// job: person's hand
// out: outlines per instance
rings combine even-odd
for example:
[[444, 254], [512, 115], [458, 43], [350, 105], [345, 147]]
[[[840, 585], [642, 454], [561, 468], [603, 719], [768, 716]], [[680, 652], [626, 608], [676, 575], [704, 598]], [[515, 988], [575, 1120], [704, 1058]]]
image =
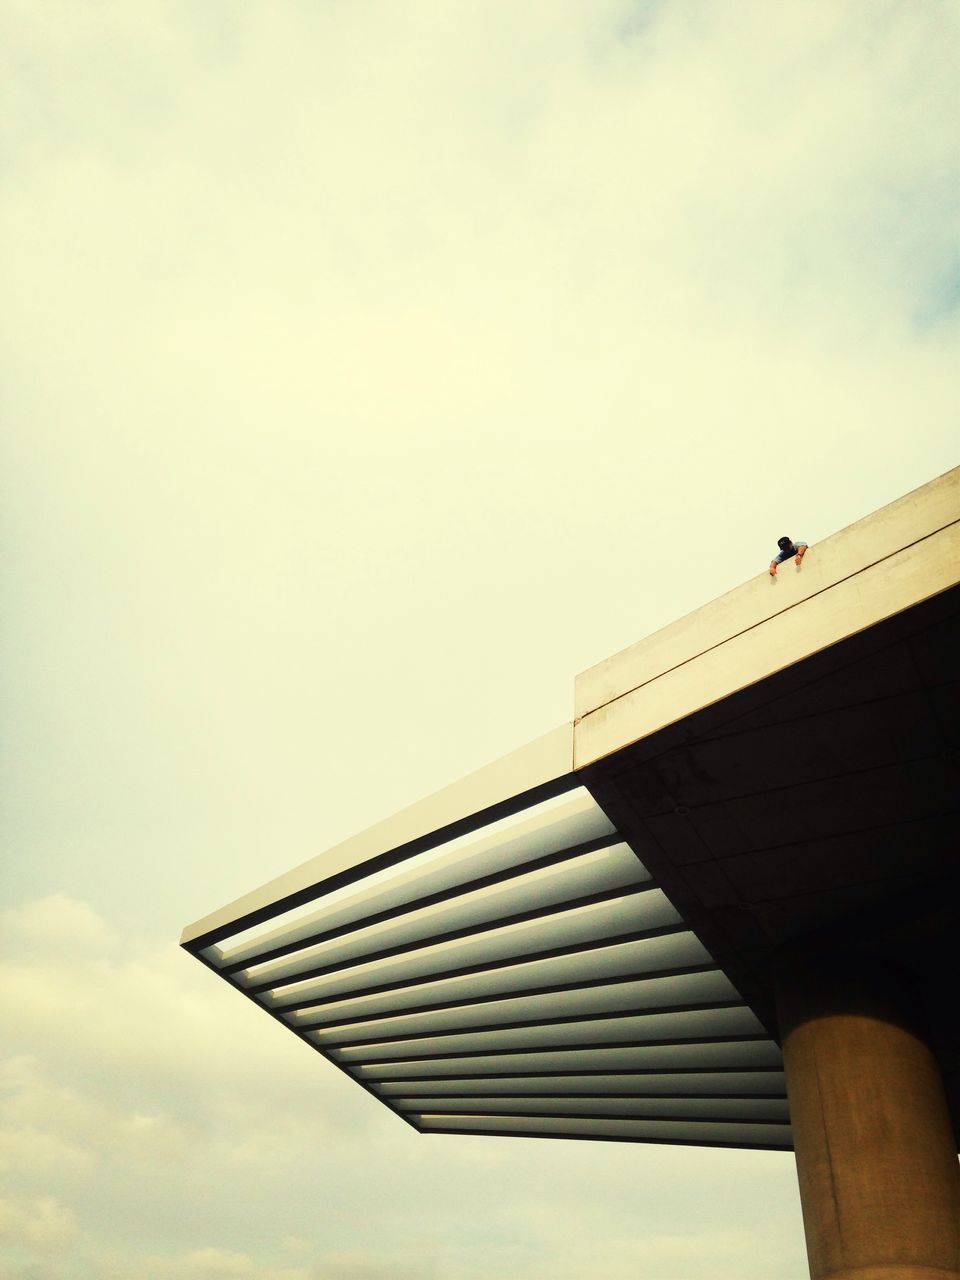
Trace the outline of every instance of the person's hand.
[[795, 565], [800, 566], [803, 557], [802, 553], [798, 553], [795, 558]]
[[775, 577], [777, 573], [777, 567], [776, 563], [771, 563], [769, 570], [769, 574], [771, 577]]

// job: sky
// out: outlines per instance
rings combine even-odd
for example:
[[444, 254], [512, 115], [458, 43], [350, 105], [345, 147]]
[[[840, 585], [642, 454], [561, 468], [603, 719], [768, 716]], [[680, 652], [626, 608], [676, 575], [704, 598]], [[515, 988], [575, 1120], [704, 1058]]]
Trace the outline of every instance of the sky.
[[704, 0], [290, 0], [283, 4], [179, 0], [2, 0], [2, 561], [3, 857], [0, 866], [0, 1269], [13, 1280], [560, 1280], [794, 1280], [807, 1274], [791, 1156], [623, 1144], [419, 1136], [177, 948], [183, 925], [572, 717], [573, 675], [765, 569], [780, 534], [815, 542], [957, 464], [959, 10], [949, 2]]

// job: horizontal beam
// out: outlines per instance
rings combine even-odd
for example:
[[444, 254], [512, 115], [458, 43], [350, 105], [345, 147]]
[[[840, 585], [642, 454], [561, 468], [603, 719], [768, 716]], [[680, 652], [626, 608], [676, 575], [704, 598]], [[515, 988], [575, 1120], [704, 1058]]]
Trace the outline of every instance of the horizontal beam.
[[567, 724], [336, 846], [186, 927], [181, 936], [181, 946], [195, 953], [245, 929], [262, 923], [283, 911], [293, 909], [376, 871], [397, 865], [405, 859], [578, 787], [578, 782], [572, 771], [572, 724]]
[[578, 771], [724, 698], [952, 587], [956, 583], [960, 552], [960, 470], [956, 469], [811, 548], [801, 570], [784, 567], [777, 579], [762, 575], [577, 677], [574, 765]]

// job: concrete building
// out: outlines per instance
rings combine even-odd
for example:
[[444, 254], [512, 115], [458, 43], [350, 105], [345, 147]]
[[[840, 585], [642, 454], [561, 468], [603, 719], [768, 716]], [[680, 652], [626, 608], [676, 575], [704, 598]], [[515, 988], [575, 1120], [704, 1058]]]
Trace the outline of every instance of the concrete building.
[[815, 546], [798, 570], [789, 561], [775, 580], [764, 574], [576, 678], [575, 721], [186, 928], [181, 944], [421, 1132], [466, 1132], [795, 1150], [811, 1271], [816, 1280], [939, 1280], [960, 1275], [960, 1031], [957, 1014], [960, 775], [957, 661], [960, 654], [960, 475], [958, 468]]

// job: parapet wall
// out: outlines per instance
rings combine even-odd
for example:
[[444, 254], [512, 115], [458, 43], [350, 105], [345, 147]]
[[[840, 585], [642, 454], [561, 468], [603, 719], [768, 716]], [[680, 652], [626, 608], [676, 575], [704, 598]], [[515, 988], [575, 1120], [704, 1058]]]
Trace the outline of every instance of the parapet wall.
[[951, 471], [813, 546], [799, 568], [789, 560], [774, 579], [765, 572], [716, 600], [582, 673], [576, 680], [575, 768], [582, 768], [686, 716], [953, 586], [960, 580], [960, 467]]

